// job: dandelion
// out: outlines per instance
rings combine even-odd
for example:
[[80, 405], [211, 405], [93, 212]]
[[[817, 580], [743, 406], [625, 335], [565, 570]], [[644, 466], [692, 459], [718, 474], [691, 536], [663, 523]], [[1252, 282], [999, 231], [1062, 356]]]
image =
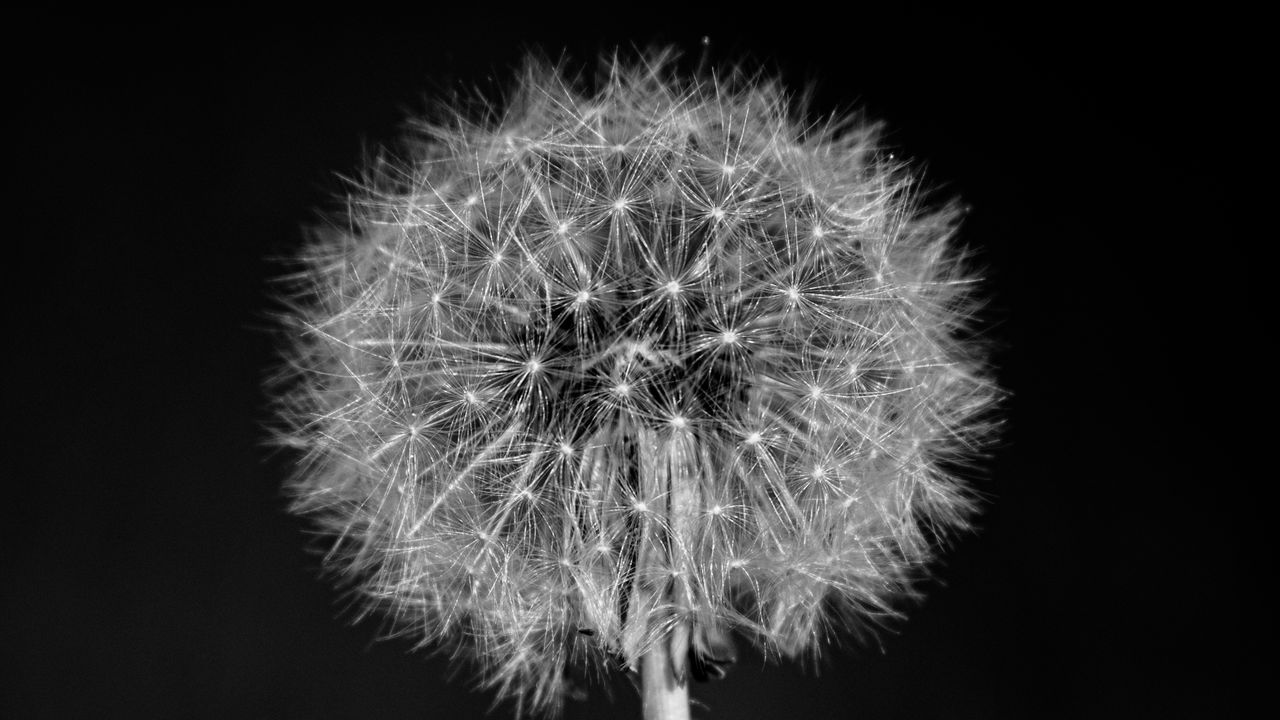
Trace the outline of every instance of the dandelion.
[[291, 290], [289, 363], [276, 392], [284, 438], [304, 455], [290, 486], [296, 511], [314, 518], [334, 539], [327, 559], [358, 582], [371, 607], [385, 608], [400, 631], [476, 660], [484, 683], [524, 711], [555, 712], [577, 676], [596, 677], [613, 667], [640, 673], [648, 718], [687, 718], [687, 680], [719, 676], [732, 661], [734, 634], [773, 656], [815, 655], [830, 632], [888, 615], [948, 529], [962, 528], [974, 502], [955, 470], [976, 455], [993, 424], [988, 411], [997, 395], [972, 336], [975, 281], [952, 242], [956, 206], [924, 207], [908, 167], [878, 149], [876, 126], [853, 121], [805, 127], [779, 86], [755, 77], [683, 78], [664, 55], [633, 64], [609, 61], [595, 90], [582, 90], [555, 68], [530, 63], [500, 117], [473, 123], [460, 111], [445, 123], [424, 124], [406, 159], [372, 168], [340, 224], [309, 244]]

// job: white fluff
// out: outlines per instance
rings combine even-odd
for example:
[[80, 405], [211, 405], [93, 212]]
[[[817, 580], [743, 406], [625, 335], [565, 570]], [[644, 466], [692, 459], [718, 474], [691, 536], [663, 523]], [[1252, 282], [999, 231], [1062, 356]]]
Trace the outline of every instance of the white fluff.
[[704, 650], [731, 630], [780, 655], [816, 652], [827, 631], [883, 614], [931, 552], [939, 532], [962, 525], [972, 501], [953, 469], [974, 456], [992, 425], [987, 411], [998, 393], [982, 368], [981, 346], [960, 338], [973, 318], [972, 279], [949, 244], [958, 212], [920, 207], [909, 170], [876, 147], [876, 127], [851, 120], [816, 128], [801, 125], [778, 86], [755, 78], [681, 79], [662, 56], [632, 65], [608, 62], [596, 92], [580, 93], [558, 70], [531, 62], [500, 119], [422, 125], [403, 161], [374, 166], [342, 223], [310, 244], [290, 296], [291, 358], [277, 393], [286, 440], [306, 453], [291, 486], [297, 511], [314, 517], [335, 537], [330, 560], [357, 580], [373, 606], [384, 606], [400, 630], [477, 658], [486, 683], [533, 711], [556, 710], [565, 692], [568, 666], [601, 673], [614, 657], [631, 668], [654, 642]]

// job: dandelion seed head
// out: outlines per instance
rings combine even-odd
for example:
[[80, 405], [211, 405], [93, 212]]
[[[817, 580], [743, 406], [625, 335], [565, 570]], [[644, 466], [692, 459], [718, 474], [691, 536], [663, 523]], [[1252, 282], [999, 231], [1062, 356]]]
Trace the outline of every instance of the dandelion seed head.
[[605, 79], [593, 90], [537, 63], [524, 72], [506, 111], [478, 121], [462, 112], [407, 144], [403, 159], [371, 168], [346, 216], [307, 245], [288, 307], [291, 348], [275, 392], [284, 442], [304, 454], [290, 483], [294, 510], [312, 518], [333, 540], [329, 562], [358, 581], [371, 606], [388, 607], [396, 629], [476, 661], [483, 682], [528, 711], [554, 711], [564, 700], [571, 665], [598, 675], [613, 656], [634, 668], [644, 652], [678, 636], [733, 632], [772, 654], [816, 653], [828, 631], [873, 608], [886, 608], [931, 559], [934, 539], [963, 526], [974, 505], [959, 468], [977, 457], [999, 422], [991, 416], [999, 396], [976, 335], [978, 286], [953, 238], [959, 215], [954, 205], [927, 206], [907, 165], [880, 151], [876, 126], [852, 121], [824, 131], [801, 117], [783, 87], [753, 74], [682, 77], [661, 56], [639, 63], [607, 61]]

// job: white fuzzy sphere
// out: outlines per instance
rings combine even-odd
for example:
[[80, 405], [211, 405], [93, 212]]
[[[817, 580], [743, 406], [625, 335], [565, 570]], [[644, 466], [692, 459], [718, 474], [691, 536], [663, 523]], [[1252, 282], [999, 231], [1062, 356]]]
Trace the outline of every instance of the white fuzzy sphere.
[[330, 558], [405, 630], [478, 658], [485, 681], [534, 711], [557, 708], [571, 664], [597, 672], [613, 657], [630, 666], [658, 642], [713, 657], [717, 639], [735, 631], [770, 652], [792, 655], [816, 648], [828, 629], [892, 610], [890, 602], [927, 558], [940, 532], [961, 525], [972, 503], [952, 469], [974, 456], [991, 425], [987, 411], [996, 395], [967, 327], [973, 317], [972, 279], [950, 244], [957, 211], [922, 207], [907, 168], [878, 149], [875, 127], [851, 121], [814, 129], [796, 120], [784, 92], [758, 79], [680, 79], [661, 58], [634, 65], [608, 63], [597, 91], [580, 93], [554, 69], [531, 64], [499, 119], [425, 126], [405, 159], [372, 168], [343, 221], [311, 243], [292, 291], [290, 369], [277, 394], [287, 440], [306, 454], [291, 484], [296, 511], [315, 517], [336, 538]]

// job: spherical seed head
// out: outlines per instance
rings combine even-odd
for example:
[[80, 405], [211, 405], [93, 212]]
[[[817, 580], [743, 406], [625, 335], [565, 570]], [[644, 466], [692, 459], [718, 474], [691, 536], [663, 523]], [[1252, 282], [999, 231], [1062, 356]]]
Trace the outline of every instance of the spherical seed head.
[[437, 125], [397, 167], [373, 172], [339, 231], [315, 239], [290, 316], [297, 328], [290, 380], [278, 396], [290, 443], [307, 451], [292, 484], [296, 510], [317, 518], [336, 537], [331, 562], [359, 578], [368, 596], [425, 641], [451, 643], [480, 662], [487, 683], [536, 711], [558, 707], [569, 667], [602, 668], [610, 656], [631, 663], [679, 626], [701, 634], [737, 631], [770, 652], [793, 655], [814, 649], [830, 624], [891, 610], [891, 599], [928, 557], [936, 532], [960, 525], [971, 506], [964, 485], [950, 470], [981, 446], [996, 390], [984, 374], [979, 346], [961, 338], [974, 314], [971, 279], [951, 246], [955, 208], [921, 209], [905, 166], [877, 151], [875, 127], [846, 122], [841, 132], [816, 132], [793, 115], [785, 94], [769, 82], [679, 78], [660, 57], [630, 67], [613, 62], [595, 92], [578, 91], [555, 70], [531, 64], [500, 123]]

